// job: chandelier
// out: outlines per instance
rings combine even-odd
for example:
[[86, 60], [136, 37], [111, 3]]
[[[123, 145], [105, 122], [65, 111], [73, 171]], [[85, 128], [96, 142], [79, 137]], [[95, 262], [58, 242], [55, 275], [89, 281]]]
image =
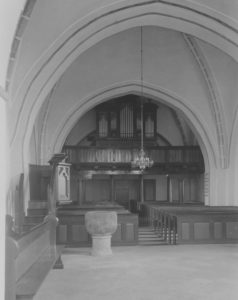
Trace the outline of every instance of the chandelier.
[[138, 155], [134, 157], [133, 161], [131, 162], [132, 168], [139, 168], [142, 172], [147, 168], [152, 167], [153, 163], [155, 162], [147, 156], [146, 157], [146, 153], [144, 149], [144, 132], [143, 128], [144, 124], [143, 115], [144, 117], [143, 110], [144, 99], [143, 84], [143, 30], [141, 26], [141, 65], [141, 94], [140, 98], [141, 102], [140, 108], [141, 108], [141, 146], [139, 152], [138, 150]]

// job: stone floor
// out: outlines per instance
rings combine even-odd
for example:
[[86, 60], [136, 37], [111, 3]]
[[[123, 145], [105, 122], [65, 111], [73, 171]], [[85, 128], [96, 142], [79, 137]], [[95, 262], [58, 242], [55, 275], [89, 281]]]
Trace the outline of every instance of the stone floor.
[[238, 300], [238, 245], [189, 245], [169, 246], [165, 246], [148, 246], [114, 247], [112, 256], [106, 257], [94, 257], [90, 256], [90, 249], [86, 248], [74, 249], [65, 249], [62, 258], [64, 265], [64, 270], [52, 270], [47, 277], [37, 294], [34, 300], [151, 300], [175, 300], [179, 299], [184, 300]]

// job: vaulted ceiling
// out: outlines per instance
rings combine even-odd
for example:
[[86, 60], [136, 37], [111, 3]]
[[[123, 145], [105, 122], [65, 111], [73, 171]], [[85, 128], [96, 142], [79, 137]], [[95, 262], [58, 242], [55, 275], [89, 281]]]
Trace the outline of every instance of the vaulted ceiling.
[[37, 1], [28, 1], [21, 15], [11, 52], [6, 83], [6, 88], [10, 96], [9, 115], [9, 129], [11, 146], [13, 157], [17, 149], [22, 149], [22, 160], [17, 159], [13, 164], [20, 169], [28, 163], [29, 144], [33, 133], [37, 136], [41, 149], [42, 162], [46, 161], [52, 153], [60, 149], [70, 131], [80, 117], [97, 104], [116, 96], [140, 92], [140, 27], [143, 26], [145, 93], [156, 101], [167, 104], [182, 114], [195, 133], [203, 149], [215, 164], [226, 168], [229, 164], [229, 155], [237, 119], [238, 37], [238, 2], [218, 0], [177, 1], [111, 1], [45, 0]]

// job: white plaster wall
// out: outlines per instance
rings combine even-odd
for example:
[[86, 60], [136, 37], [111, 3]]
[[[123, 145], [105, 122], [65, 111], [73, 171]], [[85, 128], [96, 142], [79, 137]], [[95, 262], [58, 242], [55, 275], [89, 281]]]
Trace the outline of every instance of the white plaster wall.
[[38, 155], [37, 151], [38, 147], [37, 146], [37, 138], [35, 128], [34, 128], [32, 132], [30, 143], [29, 156], [29, 163], [32, 164], [37, 164], [37, 153]]
[[[231, 40], [238, 41], [238, 35], [234, 29], [236, 25], [228, 16], [206, 6], [202, 6], [190, 1], [182, 0], [174, 5], [169, 1], [140, 1], [136, 0], [124, 1], [101, 1], [95, 5], [95, 0], [89, 0], [86, 5], [84, 1], [80, 1], [80, 8], [74, 0], [66, 2], [69, 7], [64, 7], [65, 2], [52, 0], [50, 5], [44, 1], [37, 1], [23, 38], [14, 69], [10, 91], [14, 104], [11, 110], [10, 115], [12, 120], [9, 124], [12, 141], [16, 142], [21, 129], [26, 133], [26, 123], [19, 112], [24, 111], [28, 116], [30, 122], [34, 121], [37, 111], [43, 100], [49, 92], [51, 87], [74, 59], [86, 49], [105, 37], [129, 28], [143, 24], [159, 26], [173, 29], [193, 35], [210, 43], [222, 49], [238, 60], [236, 43]], [[55, 33], [62, 24], [66, 26], [60, 30], [62, 34]], [[27, 131], [27, 145], [30, 135]], [[232, 0], [227, 3], [232, 8]], [[43, 50], [41, 45], [46, 45]], [[57, 16], [61, 19], [57, 21]]]
[[0, 86], [4, 87], [5, 85], [6, 75], [11, 48], [13, 39], [18, 21], [21, 12], [25, 4], [26, 0], [9, 1], [5, 0], [1, 0], [0, 3], [0, 38], [1, 42], [0, 53], [1, 64], [0, 73]]
[[44, 140], [44, 135], [47, 125], [48, 112], [49, 108], [49, 104], [48, 97], [42, 106], [42, 107], [38, 115], [35, 123], [33, 127], [30, 140], [29, 159], [29, 163], [34, 164], [41, 164], [42, 158], [42, 151], [43, 153], [45, 149]]
[[[232, 20], [233, 19], [234, 21], [238, 19], [238, 2], [235, 0], [211, 0], [197, 0], [193, 1], [190, 0], [185, 2], [193, 2], [197, 4], [197, 5], [201, 5], [214, 12], [225, 15], [230, 19]], [[175, 0], [172, 2], [176, 2]]]
[[[132, 6], [141, 3], [147, 3], [144, 1], [126, 1], [116, 0], [112, 2], [111, 0], [89, 0], [85, 1], [71, 0], [42, 0], [36, 2], [30, 21], [30, 24], [25, 31], [20, 53], [12, 87], [13, 95], [25, 75], [31, 68], [42, 54], [54, 43], [68, 30], [75, 25], [76, 22], [83, 21], [88, 18], [89, 19], [91, 15], [95, 15], [95, 18], [100, 15], [100, 11], [106, 13], [107, 11], [114, 10], [124, 6]], [[198, 0], [194, 1], [184, 0], [168, 0], [161, 4], [156, 3], [160, 10], [168, 13], [167, 6], [172, 9], [176, 8], [172, 4], [180, 5], [179, 9], [181, 16], [184, 8], [185, 16], [194, 11], [201, 13], [207, 12], [215, 18], [237, 26], [238, 12], [238, 5], [236, 0], [205, 0]], [[14, 9], [25, 1], [21, 0], [14, 4]], [[204, 21], [201, 14], [201, 20], [197, 17], [200, 22]], [[202, 31], [197, 30], [197, 34], [201, 34]]]
[[[71, 66], [61, 79], [51, 99], [51, 109], [49, 113], [47, 128], [47, 137], [46, 144], [51, 145], [47, 157], [53, 149], [52, 143], [57, 135], [57, 132], [61, 132], [62, 124], [66, 123], [78, 106], [89, 97], [98, 93], [106, 87], [110, 87], [116, 84], [133, 81], [140, 83], [140, 28], [135, 28], [109, 38], [101, 42], [81, 55]], [[143, 31], [143, 47], [144, 81], [152, 86], [158, 87], [182, 99], [188, 107], [195, 111], [211, 131], [213, 137], [217, 136], [209, 104], [209, 96], [205, 82], [199, 69], [181, 34], [173, 31], [151, 27], [146, 27]]]
[[93, 0], [82, 1], [74, 0], [50, 0], [52, 1], [44, 0], [37, 1], [31, 16], [30, 24], [25, 31], [21, 50], [19, 54], [19, 63], [17, 64], [12, 91], [16, 91], [17, 87], [22, 80], [22, 76], [26, 73], [48, 47], [52, 43], [56, 42], [57, 38], [69, 27], [77, 21], [82, 18], [82, 19], [93, 11], [111, 2], [110, 0], [99, 0], [101, 1]]
[[66, 140], [66, 145], [76, 145], [91, 132], [96, 130], [96, 114], [95, 110], [91, 110], [82, 117], [72, 129], [68, 136]]
[[177, 116], [180, 123], [181, 128], [182, 126], [183, 133], [185, 137], [186, 141], [188, 145], [196, 145], [198, 144], [195, 136], [193, 132], [188, 124], [181, 113], [179, 112], [177, 112]]
[[181, 133], [172, 115], [170, 110], [167, 107], [163, 106], [159, 106], [159, 108], [157, 112], [157, 132], [163, 136], [169, 141], [172, 146], [183, 146], [183, 142], [182, 138]]
[[[229, 134], [229, 140], [231, 137], [231, 132], [234, 121], [235, 116], [238, 106], [238, 64], [231, 57], [227, 55], [223, 52], [216, 48], [202, 41], [199, 41], [199, 45], [201, 48], [209, 64], [209, 66], [212, 72], [217, 85], [218, 91], [223, 101], [222, 103], [222, 107], [224, 110], [225, 119], [227, 130]], [[238, 0], [237, 3], [238, 6]]]
[[[229, 203], [233, 204], [238, 205], [238, 156], [238, 110], [237, 108], [236, 113], [235, 119], [234, 121], [230, 147], [230, 161], [232, 162], [230, 166], [230, 171], [229, 175], [228, 180], [230, 186]], [[234, 199], [234, 202], [232, 202], [232, 199]], [[238, 99], [238, 94], [237, 97]]]
[[1, 251], [0, 260], [0, 298], [4, 299], [5, 295], [4, 296], [5, 276], [5, 221], [6, 205], [9, 175], [9, 171], [8, 141], [7, 137], [6, 118], [6, 103], [4, 99], [0, 97], [0, 134], [1, 138], [0, 149], [0, 164], [1, 168], [0, 181], [0, 192], [1, 190], [0, 197], [0, 253]]
[[4, 89], [6, 81], [6, 75], [11, 46], [14, 34], [20, 13], [26, 0], [12, 1], [4, 1], [0, 1], [0, 39], [1, 43], [0, 50], [0, 60], [1, 64], [0, 71], [0, 135], [1, 139], [0, 148], [0, 164], [1, 168], [0, 183], [0, 251], [0, 299], [5, 299], [5, 259], [5, 221], [7, 194], [10, 194], [8, 189], [10, 184], [10, 155], [9, 142], [7, 128], [7, 101]]

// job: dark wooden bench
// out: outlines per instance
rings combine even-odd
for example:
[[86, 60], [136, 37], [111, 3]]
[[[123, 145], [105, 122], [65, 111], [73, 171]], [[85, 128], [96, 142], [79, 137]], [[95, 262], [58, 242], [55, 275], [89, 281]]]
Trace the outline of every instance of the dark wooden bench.
[[150, 224], [153, 224], [155, 230], [170, 244], [187, 244], [216, 243], [238, 243], [238, 207], [225, 207], [221, 206], [213, 207], [206, 206], [174, 205], [145, 204]]
[[38, 225], [30, 231], [17, 239], [11, 237], [7, 237], [6, 242], [6, 299], [10, 300], [17, 299], [32, 299], [38, 290], [48, 273], [56, 264], [57, 268], [63, 268], [62, 263], [60, 266], [60, 257], [63, 246], [56, 246], [55, 240], [57, 223], [55, 218], [47, 220], [41, 224]]

